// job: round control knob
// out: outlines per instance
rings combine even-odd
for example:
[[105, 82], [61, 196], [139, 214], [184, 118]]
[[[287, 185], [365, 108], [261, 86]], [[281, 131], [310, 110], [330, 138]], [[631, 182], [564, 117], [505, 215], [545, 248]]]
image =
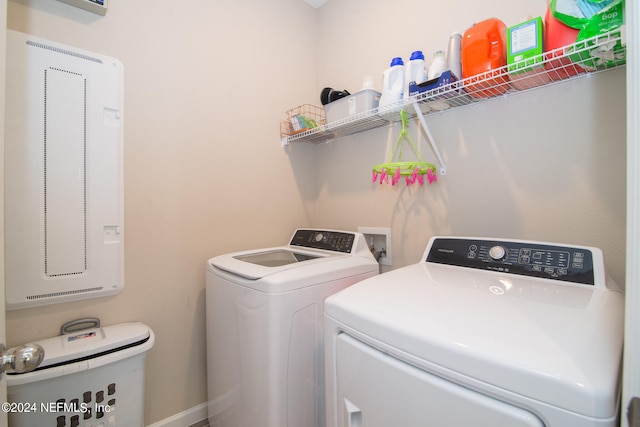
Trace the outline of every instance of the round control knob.
[[324, 237], [322, 233], [317, 233], [315, 237], [315, 241], [318, 242], [322, 241]]
[[503, 259], [506, 255], [506, 250], [504, 247], [500, 246], [492, 246], [489, 251], [489, 255], [493, 260], [498, 261]]

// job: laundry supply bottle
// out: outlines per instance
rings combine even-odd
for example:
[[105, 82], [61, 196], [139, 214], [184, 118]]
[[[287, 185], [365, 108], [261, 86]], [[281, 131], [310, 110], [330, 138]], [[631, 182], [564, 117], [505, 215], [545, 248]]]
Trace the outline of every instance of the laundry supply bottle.
[[408, 63], [405, 71], [404, 90], [403, 98], [406, 99], [410, 97], [410, 83], [415, 82], [416, 85], [425, 82], [427, 79], [427, 71], [426, 71], [424, 54], [419, 50], [413, 52]]
[[549, 71], [549, 76], [554, 80], [561, 80], [585, 71], [587, 71], [581, 67], [573, 65], [571, 59], [565, 55], [567, 49], [561, 49], [576, 42], [579, 30], [567, 26], [553, 15], [550, 8], [548, 8], [544, 20], [544, 48], [546, 55], [545, 69]]
[[363, 79], [362, 86], [362, 90], [375, 90], [374, 80], [373, 76], [365, 76]]
[[379, 103], [379, 108], [381, 109], [398, 102], [402, 100], [403, 97], [404, 81], [405, 74], [403, 61], [401, 57], [396, 57], [391, 60], [390, 67], [383, 72], [383, 88]]
[[497, 18], [491, 18], [475, 24], [463, 33], [462, 44], [462, 77], [466, 79], [477, 76], [477, 78], [472, 79], [465, 85], [465, 89], [473, 98], [484, 98], [503, 94], [508, 88], [509, 77], [505, 69], [507, 63], [506, 50], [506, 24]]
[[462, 34], [458, 32], [455, 32], [450, 35], [447, 51], [446, 58], [446, 68], [454, 75], [456, 79], [462, 79], [461, 56], [461, 48]]
[[428, 70], [428, 79], [430, 80], [438, 78], [446, 69], [446, 62], [445, 55], [444, 51], [440, 50], [434, 53], [432, 62]]

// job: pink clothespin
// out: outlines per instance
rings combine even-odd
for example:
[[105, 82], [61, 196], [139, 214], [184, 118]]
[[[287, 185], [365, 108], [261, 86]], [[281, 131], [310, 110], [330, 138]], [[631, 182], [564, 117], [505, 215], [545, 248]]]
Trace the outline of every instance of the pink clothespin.
[[380, 176], [380, 184], [384, 183], [382, 182], [388, 183], [388, 175], [386, 169], [383, 169], [383, 170]]
[[399, 181], [400, 177], [400, 172], [402, 171], [398, 167], [393, 177], [392, 178], [392, 186], [395, 186], [398, 181]]
[[414, 184], [416, 181], [418, 174], [418, 168], [415, 168], [411, 176], [406, 178], [407, 185]]

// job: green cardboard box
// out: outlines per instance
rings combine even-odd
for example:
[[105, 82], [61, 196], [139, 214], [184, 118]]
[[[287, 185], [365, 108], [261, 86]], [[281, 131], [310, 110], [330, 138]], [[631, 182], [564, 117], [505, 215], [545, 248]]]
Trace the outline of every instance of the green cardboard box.
[[543, 22], [541, 17], [537, 17], [520, 24], [507, 28], [507, 63], [509, 73], [519, 73], [531, 71], [536, 64], [542, 65], [544, 60], [543, 51]]

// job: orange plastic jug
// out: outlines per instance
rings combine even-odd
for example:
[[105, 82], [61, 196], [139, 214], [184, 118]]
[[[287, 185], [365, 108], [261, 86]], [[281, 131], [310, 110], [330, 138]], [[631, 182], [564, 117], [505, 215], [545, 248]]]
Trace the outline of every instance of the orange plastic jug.
[[[553, 16], [551, 11], [548, 7], [544, 21], [545, 25], [544, 34], [546, 57], [545, 69], [548, 71], [548, 75], [554, 80], [561, 80], [585, 71], [583, 68], [578, 66], [570, 60], [568, 56], [565, 56], [565, 49], [560, 49], [576, 42], [579, 30], [569, 27]], [[553, 59], [559, 57], [561, 58]]]
[[461, 58], [463, 79], [470, 78], [465, 83], [465, 91], [475, 98], [484, 98], [503, 94], [508, 88], [509, 77], [506, 73], [506, 25], [500, 20], [496, 18], [491, 18], [475, 24], [463, 33], [462, 44], [462, 51]]

